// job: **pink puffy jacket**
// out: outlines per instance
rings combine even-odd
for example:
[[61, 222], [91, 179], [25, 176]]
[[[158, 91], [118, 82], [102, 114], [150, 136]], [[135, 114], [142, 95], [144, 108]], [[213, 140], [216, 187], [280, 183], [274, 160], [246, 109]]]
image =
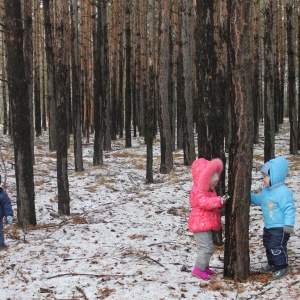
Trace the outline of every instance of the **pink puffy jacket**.
[[209, 187], [212, 176], [216, 172], [218, 173], [219, 177], [223, 169], [223, 163], [220, 159], [216, 158], [209, 161], [203, 158], [201, 158], [194, 161], [191, 167], [194, 184], [190, 192], [190, 204], [192, 209], [189, 216], [188, 227], [190, 232], [199, 232], [213, 230], [221, 230], [221, 219], [220, 210], [223, 206], [221, 203], [221, 197], [217, 195], [215, 191], [211, 191]]

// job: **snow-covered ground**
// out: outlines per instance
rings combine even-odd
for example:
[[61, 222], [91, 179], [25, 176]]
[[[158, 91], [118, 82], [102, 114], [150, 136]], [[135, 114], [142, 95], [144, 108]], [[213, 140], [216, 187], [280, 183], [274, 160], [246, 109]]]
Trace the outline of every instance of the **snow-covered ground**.
[[[223, 248], [216, 248], [210, 266], [217, 271], [217, 275], [211, 281], [204, 281], [191, 276], [191, 271], [196, 255], [194, 237], [187, 230], [187, 220], [189, 212], [189, 193], [192, 183], [190, 168], [183, 165], [183, 152], [179, 151], [174, 152], [175, 169], [168, 175], [159, 174], [159, 141], [155, 142], [154, 159], [154, 184], [145, 184], [146, 149], [142, 138], [133, 138], [133, 148], [124, 149], [124, 140], [114, 141], [113, 151], [105, 152], [103, 167], [93, 167], [93, 144], [84, 144], [84, 156], [85, 172], [74, 173], [72, 147], [70, 148], [69, 165], [69, 177], [71, 204], [71, 216], [62, 216], [57, 214], [57, 199], [55, 154], [48, 151], [46, 132], [35, 143], [36, 147], [35, 181], [37, 226], [21, 229], [14, 225], [11, 229], [5, 225], [6, 242], [9, 248], [0, 252], [0, 300], [27, 300], [50, 299], [60, 300], [75, 299], [149, 299], [153, 300], [176, 299], [299, 299], [300, 281], [300, 265], [299, 218], [296, 213], [295, 234], [288, 243], [291, 271], [286, 277], [273, 282], [270, 275], [260, 274], [258, 269], [266, 262], [262, 240], [263, 223], [261, 209], [251, 206], [250, 230], [251, 277], [245, 282], [234, 282], [223, 277]], [[299, 156], [289, 156], [289, 132], [285, 123], [276, 139], [276, 155], [284, 155], [290, 163], [290, 172], [286, 183], [294, 192], [296, 208], [300, 209], [299, 180]], [[8, 163], [13, 157], [12, 148], [7, 137], [2, 137], [1, 155], [8, 169], [6, 178], [7, 190], [16, 213], [16, 200], [14, 170], [10, 168]], [[258, 191], [262, 186], [262, 178], [259, 170], [263, 162], [263, 143], [255, 146], [253, 170], [252, 191]]]

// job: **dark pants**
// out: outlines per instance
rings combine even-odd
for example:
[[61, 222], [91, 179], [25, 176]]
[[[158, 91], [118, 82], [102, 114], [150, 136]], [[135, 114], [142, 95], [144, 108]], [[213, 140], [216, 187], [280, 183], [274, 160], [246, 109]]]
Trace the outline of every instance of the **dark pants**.
[[266, 250], [267, 259], [269, 265], [273, 265], [277, 271], [278, 270], [288, 267], [287, 241], [289, 240], [290, 235], [284, 232], [282, 227], [279, 228], [272, 228], [268, 229], [264, 228], [263, 240], [263, 244]]

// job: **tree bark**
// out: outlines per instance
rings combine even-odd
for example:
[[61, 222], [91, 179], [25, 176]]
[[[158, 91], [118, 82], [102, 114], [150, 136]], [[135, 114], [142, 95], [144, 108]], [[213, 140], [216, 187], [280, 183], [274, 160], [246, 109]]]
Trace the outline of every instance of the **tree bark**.
[[192, 0], [179, 0], [179, 34], [181, 42], [183, 71], [181, 76], [183, 76], [182, 84], [179, 88], [183, 90], [183, 99], [179, 102], [181, 102], [181, 108], [180, 113], [182, 116], [183, 140], [184, 164], [190, 166], [196, 157], [195, 148], [194, 136], [193, 115], [193, 98], [194, 100], [193, 91], [192, 68], [192, 55], [193, 33], [193, 24], [192, 20], [195, 14], [193, 2]]
[[275, 157], [275, 131], [274, 108], [274, 74], [273, 51], [273, 11], [272, 0], [267, 0], [269, 1], [265, 1], [265, 27], [269, 30], [265, 30], [264, 39], [264, 65], [265, 63], [264, 72], [264, 135], [265, 139], [264, 148], [264, 161], [266, 162]]
[[171, 6], [169, 0], [161, 0], [160, 26], [159, 43], [158, 66], [158, 90], [159, 112], [160, 137], [161, 153], [161, 159], [160, 172], [164, 174], [168, 174], [173, 168], [173, 156], [172, 149], [173, 151], [172, 139], [171, 122], [169, 100], [169, 91], [168, 86], [170, 73], [169, 66], [169, 40], [170, 36], [169, 33], [170, 25], [169, 27]]
[[131, 113], [132, 107], [131, 96], [131, 73], [130, 69], [131, 63], [131, 33], [130, 20], [131, 0], [126, 0], [125, 15], [125, 23], [126, 55], [126, 73], [125, 102], [125, 147], [129, 149], [132, 145], [131, 134]]
[[94, 50], [94, 58], [95, 56], [94, 65], [94, 127], [95, 131], [94, 136], [94, 148], [93, 165], [98, 166], [103, 165], [103, 139], [104, 135], [103, 128], [103, 120], [102, 115], [104, 103], [103, 94], [104, 94], [103, 87], [102, 79], [103, 73], [103, 61], [101, 57], [103, 53], [101, 50], [101, 43], [103, 31], [101, 19], [101, 1], [103, 0], [98, 0], [97, 3], [98, 17], [97, 17], [95, 41]]
[[56, 144], [57, 140], [56, 133], [56, 109], [57, 111], [55, 97], [56, 93], [55, 84], [55, 70], [54, 57], [53, 40], [52, 36], [53, 36], [52, 30], [53, 26], [50, 15], [51, 15], [52, 8], [50, 8], [50, 2], [52, 4], [52, 0], [43, 0], [43, 10], [45, 33], [45, 47], [47, 66], [47, 88], [49, 112], [49, 147], [50, 151], [56, 151]]
[[56, 38], [57, 42], [56, 47], [56, 94], [57, 116], [57, 122], [56, 126], [57, 134], [57, 173], [58, 195], [58, 212], [69, 216], [70, 210], [69, 182], [68, 179], [68, 118], [66, 117], [68, 114], [68, 95], [66, 82], [68, 81], [68, 58], [67, 54], [69, 49], [67, 47], [67, 35], [69, 19], [68, 14], [68, 2], [61, 2], [57, 0], [56, 5]]
[[79, 75], [79, 58], [78, 35], [78, 11], [77, 0], [72, 0], [71, 5], [71, 42], [71, 58], [72, 66], [71, 64], [72, 72], [72, 104], [73, 126], [74, 148], [75, 172], [81, 172], [85, 169], [83, 167], [82, 146], [82, 142], [81, 119], [81, 102], [80, 87], [81, 85]]
[[294, 56], [294, 52], [293, 29], [292, 21], [293, 9], [293, 5], [289, 0], [286, 5], [287, 27], [287, 46], [288, 54], [287, 52], [288, 66], [288, 80], [287, 84], [288, 88], [288, 103], [289, 111], [290, 133], [290, 154], [294, 155], [298, 154], [298, 139], [297, 116], [295, 85], [295, 69], [294, 65], [295, 61]]
[[21, 8], [21, 4], [20, 0], [11, 1], [5, 0], [4, 3], [5, 11], [7, 52], [8, 80], [9, 94], [12, 112], [12, 127], [14, 147], [16, 184], [17, 192], [17, 202], [18, 222], [19, 226], [23, 227], [29, 225], [36, 225], [34, 186], [33, 167], [32, 132], [30, 118], [30, 109], [28, 89], [28, 82], [25, 77], [25, 73], [23, 45], [23, 34]]
[[253, 25], [254, 27], [253, 31], [254, 31], [253, 60], [254, 67], [253, 78], [253, 106], [254, 128], [254, 143], [257, 144], [259, 143], [259, 135], [260, 113], [260, 11], [259, 0], [255, 0], [253, 6], [254, 4], [254, 20]]
[[251, 67], [250, 44], [249, 45], [250, 0], [246, 1], [229, 1], [230, 29], [230, 49], [229, 53], [230, 57], [232, 74], [232, 101], [231, 105], [232, 125], [232, 142], [229, 155], [229, 175], [228, 192], [230, 196], [229, 202], [226, 206], [225, 215], [225, 241], [224, 264], [224, 276], [237, 280], [244, 280], [248, 278], [250, 274], [249, 267], [250, 263], [249, 250], [249, 210], [252, 167], [253, 143], [253, 115], [251, 78], [253, 78]]

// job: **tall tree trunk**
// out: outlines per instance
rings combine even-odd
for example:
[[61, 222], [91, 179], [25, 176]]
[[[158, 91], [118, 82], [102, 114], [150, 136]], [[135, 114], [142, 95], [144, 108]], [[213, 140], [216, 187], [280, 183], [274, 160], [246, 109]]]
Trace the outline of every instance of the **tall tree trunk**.
[[253, 24], [254, 26], [253, 33], [254, 37], [253, 54], [253, 62], [254, 66], [253, 75], [253, 100], [254, 134], [254, 143], [257, 144], [259, 143], [259, 135], [260, 113], [260, 4], [260, 0], [255, 0], [253, 5], [254, 5], [254, 20]]
[[102, 113], [104, 104], [103, 95], [104, 94], [103, 87], [102, 79], [103, 73], [103, 60], [101, 56], [103, 53], [101, 50], [101, 42], [103, 38], [103, 31], [101, 17], [101, 10], [102, 0], [97, 0], [97, 7], [98, 15], [97, 20], [95, 41], [94, 50], [94, 104], [94, 126], [95, 130], [94, 139], [94, 148], [93, 165], [95, 166], [103, 164], [103, 135], [104, 137], [103, 128], [103, 124]]
[[279, 11], [279, 31], [280, 29], [279, 38], [279, 54], [280, 82], [279, 91], [280, 89], [279, 102], [279, 111], [278, 109], [279, 114], [278, 119], [279, 117], [279, 124], [282, 124], [284, 119], [284, 92], [285, 86], [286, 64], [286, 40], [285, 35], [286, 29], [284, 13], [283, 6], [284, 8], [284, 0], [279, 0], [279, 7], [282, 7]]
[[[41, 93], [40, 88], [41, 90], [40, 73], [41, 75], [40, 68], [40, 62], [41, 52], [40, 41], [41, 37], [40, 26], [40, 10], [38, 7], [35, 11], [35, 21], [34, 25], [35, 31], [34, 37], [35, 35], [35, 41], [34, 62], [34, 83], [33, 81], [34, 89], [34, 109], [35, 133], [37, 137], [41, 136], [42, 131], [41, 122]], [[39, 5], [36, 6], [39, 7]]]
[[103, 119], [103, 149], [107, 151], [111, 150], [111, 112], [110, 108], [111, 108], [110, 104], [111, 100], [110, 95], [110, 83], [109, 54], [108, 35], [107, 12], [107, 0], [102, 0], [101, 5], [101, 17], [100, 15], [102, 32], [101, 36], [102, 38], [100, 43], [102, 51], [101, 49], [102, 71], [101, 69], [102, 74], [103, 96], [103, 109], [101, 114], [101, 118]]
[[265, 28], [266, 28], [264, 36], [264, 60], [265, 64], [264, 71], [264, 134], [265, 138], [264, 149], [264, 162], [268, 161], [275, 157], [275, 132], [274, 109], [274, 74], [273, 51], [273, 11], [272, 0], [266, 0], [265, 3]]
[[287, 0], [286, 6], [287, 26], [287, 48], [288, 52], [287, 56], [288, 62], [288, 103], [289, 111], [290, 133], [290, 154], [294, 155], [298, 154], [298, 143], [297, 114], [296, 102], [295, 83], [295, 71], [294, 62], [295, 64], [294, 55], [293, 27], [292, 23], [293, 7], [294, 4]]
[[34, 128], [33, 123], [34, 125], [33, 119], [34, 121], [33, 114], [33, 29], [32, 6], [32, 2], [32, 0], [24, 1], [24, 39], [24, 59], [25, 75], [28, 82], [28, 93], [30, 109], [31, 137], [32, 135], [31, 145], [33, 160], [34, 162]]
[[249, 27], [250, 19], [250, 0], [244, 1], [234, 1], [230, 0], [228, 4], [230, 19], [230, 56], [232, 75], [232, 102], [231, 106], [232, 124], [232, 143], [230, 148], [229, 161], [229, 179], [228, 190], [230, 197], [230, 202], [226, 205], [225, 220], [225, 242], [224, 265], [224, 276], [237, 280], [244, 280], [248, 278], [250, 273], [249, 268], [250, 263], [249, 250], [249, 209], [253, 151], [253, 124], [252, 91], [251, 80], [253, 77], [251, 66]]
[[197, 68], [197, 81], [198, 97], [196, 98], [198, 103], [198, 123], [197, 127], [198, 137], [198, 157], [203, 157], [209, 159], [216, 156], [215, 146], [214, 144], [217, 132], [218, 118], [216, 92], [216, 74], [217, 60], [215, 51], [214, 40], [214, 1], [199, 1], [196, 6], [197, 14], [196, 38], [197, 60], [196, 64]]
[[[280, 96], [279, 89], [280, 85], [279, 66], [279, 30], [278, 26], [279, 22], [279, 15], [277, 11], [277, 7], [275, 7], [276, 11], [275, 15], [274, 16], [273, 37], [274, 37], [273, 42], [273, 54], [274, 60], [273, 58], [274, 66], [274, 125], [275, 135], [279, 130], [279, 94]], [[277, 1], [275, 1], [276, 5]]]
[[79, 63], [78, 30], [78, 9], [77, 0], [72, 0], [71, 5], [71, 43], [72, 41], [71, 48], [72, 76], [72, 105], [73, 113], [72, 111], [73, 118], [73, 122], [74, 150], [75, 172], [80, 172], [84, 170], [83, 166], [82, 147], [82, 142], [81, 119], [81, 99], [80, 90], [79, 67]]
[[68, 114], [68, 95], [66, 82], [68, 82], [68, 58], [67, 54], [69, 49], [67, 47], [67, 36], [69, 20], [68, 15], [68, 3], [63, 1], [56, 0], [56, 19], [55, 28], [57, 44], [56, 45], [56, 52], [57, 56], [55, 61], [56, 63], [56, 92], [57, 114], [57, 122], [56, 126], [57, 134], [57, 172], [58, 194], [58, 212], [62, 214], [69, 215], [70, 211], [69, 180], [68, 182], [68, 118], [66, 117]]
[[53, 38], [52, 40], [53, 35], [52, 31], [53, 25], [51, 22], [52, 0], [43, 0], [43, 10], [45, 33], [45, 47], [46, 51], [47, 71], [47, 85], [48, 91], [47, 89], [49, 112], [49, 149], [52, 151], [56, 150], [56, 144], [57, 140], [56, 131], [56, 109], [57, 111], [55, 97], [56, 93], [55, 84], [55, 68], [54, 59]]
[[25, 76], [24, 56], [23, 47], [23, 34], [21, 8], [21, 4], [20, 0], [11, 1], [4, 0], [6, 28], [7, 56], [8, 60], [7, 62], [9, 94], [12, 112], [12, 120], [15, 163], [15, 169], [17, 192], [17, 200], [18, 224], [23, 227], [29, 225], [36, 225], [35, 203], [34, 190], [33, 164], [32, 135], [30, 119], [30, 109], [28, 89], [28, 81]]
[[146, 183], [153, 183], [153, 139], [155, 135], [155, 125], [154, 108], [155, 86], [155, 70], [154, 66], [155, 52], [155, 41], [154, 37], [155, 27], [155, 0], [149, 0], [149, 14], [149, 21], [146, 22], [149, 23], [149, 60], [148, 72], [147, 83], [149, 87], [147, 101], [145, 104], [145, 120], [146, 118], [145, 127], [145, 139], [147, 147], [146, 175]]
[[161, 151], [161, 159], [160, 172], [164, 174], [168, 174], [173, 168], [173, 155], [172, 151], [173, 147], [172, 140], [171, 121], [169, 101], [169, 91], [168, 86], [170, 73], [169, 66], [169, 37], [170, 39], [169, 31], [170, 15], [171, 5], [169, 0], [161, 0], [160, 26], [159, 43], [158, 66], [158, 89], [159, 111], [160, 139]]
[[118, 96], [118, 62], [119, 58], [118, 53], [119, 49], [118, 40], [118, 25], [120, 12], [119, 7], [119, 0], [115, 0], [113, 4], [112, 13], [112, 19], [111, 24], [112, 22], [111, 47], [111, 114], [112, 118], [111, 123], [111, 136], [113, 140], [117, 139], [119, 119], [118, 118], [119, 105]]
[[180, 114], [182, 114], [183, 142], [184, 164], [190, 166], [196, 157], [195, 148], [194, 136], [193, 117], [193, 97], [192, 64], [192, 54], [193, 32], [193, 24], [192, 20], [194, 13], [194, 9], [193, 0], [179, 0], [179, 32], [180, 40], [182, 45], [183, 65], [183, 81], [180, 87], [183, 91], [183, 95], [184, 97], [181, 102], [182, 106], [181, 107]]
[[[3, 105], [3, 134], [6, 135], [9, 129], [8, 127], [9, 123], [9, 117], [8, 110], [9, 106], [8, 104], [7, 89], [7, 85], [5, 81], [1, 81], [1, 86]], [[1, 54], [1, 63], [2, 77], [5, 78], [7, 77], [6, 71], [7, 73], [7, 68], [5, 67], [6, 61], [6, 51], [3, 50]], [[2, 36], [4, 36], [4, 32], [2, 32], [0, 33], [1, 37], [1, 48], [4, 49], [5, 49], [5, 43], [4, 45], [5, 38]]]
[[168, 44], [169, 50], [169, 72], [168, 81], [169, 79], [168, 86], [168, 99], [170, 115], [170, 119], [171, 139], [172, 151], [176, 150], [175, 149], [176, 129], [176, 110], [175, 93], [174, 72], [174, 43], [173, 26], [174, 28], [173, 21], [173, 15], [172, 5], [171, 8], [170, 12], [169, 33], [169, 46]]
[[126, 76], [125, 98], [125, 147], [128, 148], [132, 146], [131, 135], [131, 112], [132, 108], [131, 95], [131, 74], [130, 70], [131, 62], [131, 31], [130, 22], [131, 0], [126, 0], [125, 13], [125, 31], [126, 47], [125, 45], [126, 51], [126, 73], [125, 78]]
[[119, 131], [119, 137], [123, 139], [124, 133], [124, 98], [123, 100], [124, 94], [123, 90], [124, 78], [124, 60], [123, 39], [123, 33], [124, 21], [122, 16], [119, 18], [121, 19], [118, 25], [119, 34], [118, 35], [119, 52], [118, 71], [118, 77], [119, 81], [118, 90], [118, 100], [119, 102], [118, 111]]

